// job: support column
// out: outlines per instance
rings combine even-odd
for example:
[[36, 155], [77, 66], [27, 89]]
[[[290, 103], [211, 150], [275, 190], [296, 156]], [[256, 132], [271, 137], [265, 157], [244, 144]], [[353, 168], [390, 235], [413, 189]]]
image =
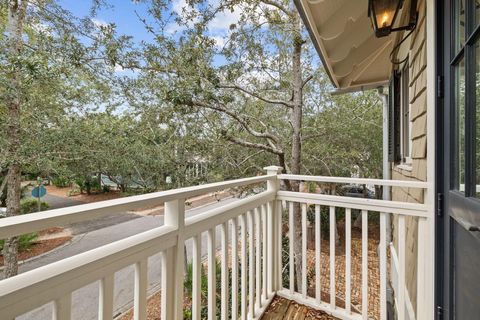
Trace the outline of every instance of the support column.
[[[276, 227], [278, 222], [281, 220], [281, 210], [279, 210], [278, 200], [275, 199], [267, 204], [267, 269], [273, 271], [268, 273], [267, 286], [267, 290], [269, 295], [275, 292], [280, 288], [280, 284], [278, 283], [279, 275], [281, 271], [278, 263], [279, 259], [278, 256], [279, 252], [278, 248], [282, 245], [279, 242], [279, 236], [277, 233], [280, 228]], [[273, 191], [276, 193], [280, 188], [280, 180], [276, 177], [267, 182], [267, 191]], [[282, 168], [277, 166], [270, 166], [263, 169], [266, 170], [267, 175], [274, 175], [276, 176], [282, 172]]]
[[[177, 245], [171, 249], [172, 253], [163, 258], [172, 260], [165, 263], [171, 268], [167, 268], [168, 272], [167, 274], [162, 274], [162, 277], [171, 277], [173, 288], [170, 288], [169, 293], [173, 293], [173, 295], [164, 295], [162, 291], [162, 299], [172, 299], [174, 304], [173, 309], [174, 318], [179, 320], [183, 319], [183, 305], [184, 283], [184, 265], [185, 253], [184, 249], [185, 243], [184, 235], [185, 217], [185, 199], [176, 199], [165, 203], [165, 219], [163, 224], [177, 228], [178, 232], [177, 241]], [[167, 278], [167, 284], [169, 281]]]

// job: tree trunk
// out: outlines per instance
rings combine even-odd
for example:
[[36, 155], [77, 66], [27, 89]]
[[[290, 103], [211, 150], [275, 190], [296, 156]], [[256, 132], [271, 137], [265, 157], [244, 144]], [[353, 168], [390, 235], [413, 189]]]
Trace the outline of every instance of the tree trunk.
[[[302, 72], [301, 59], [303, 40], [301, 34], [300, 18], [296, 10], [292, 11], [293, 19], [293, 25], [295, 29], [295, 33], [293, 39], [292, 72], [293, 80], [292, 84], [293, 94], [293, 106], [291, 114], [291, 121], [293, 130], [292, 135], [291, 174], [300, 174], [301, 170], [301, 141], [303, 97], [302, 90]], [[299, 203], [295, 203], [293, 207], [293, 212], [295, 219], [295, 238], [294, 242], [295, 266], [297, 285], [297, 290], [302, 291], [302, 279], [301, 275], [302, 267], [302, 242], [301, 209]], [[291, 184], [292, 191], [299, 192], [299, 182], [294, 180]]]
[[[21, 101], [21, 74], [20, 67], [15, 60], [21, 56], [23, 47], [22, 32], [26, 6], [26, 1], [16, 0], [10, 0], [8, 3], [8, 10], [7, 33], [9, 45], [9, 63], [12, 64], [13, 68], [10, 74], [10, 91], [7, 100], [8, 115], [7, 116], [7, 158], [9, 162], [7, 177], [7, 198], [6, 202], [7, 208], [6, 217], [15, 216], [20, 214], [21, 182], [21, 169], [19, 153], [20, 139], [20, 123]], [[18, 237], [13, 237], [5, 240], [3, 251], [5, 267], [4, 272], [5, 279], [14, 276], [18, 273], [18, 263], [17, 259], [18, 249]]]

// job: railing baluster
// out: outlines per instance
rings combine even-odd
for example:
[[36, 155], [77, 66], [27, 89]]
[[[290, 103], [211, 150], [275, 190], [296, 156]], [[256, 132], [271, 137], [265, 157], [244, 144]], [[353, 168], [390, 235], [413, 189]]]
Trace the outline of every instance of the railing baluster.
[[405, 288], [405, 242], [406, 238], [405, 233], [405, 215], [398, 215], [398, 258], [399, 264], [398, 269], [398, 292], [396, 292], [397, 296], [398, 306], [397, 305], [398, 319], [401, 320], [406, 319]]
[[54, 307], [52, 319], [55, 320], [67, 320], [71, 319], [71, 293], [67, 293], [60, 298], [54, 301]]
[[368, 320], [368, 214], [367, 210], [362, 210], [362, 316], [364, 320]]
[[246, 226], [246, 221], [245, 214], [241, 214], [240, 218], [241, 234], [240, 238], [241, 246], [241, 320], [247, 320], [247, 265], [246, 267], [247, 262], [246, 255], [247, 255]]
[[162, 252], [162, 273], [161, 306], [161, 319], [164, 320], [175, 319], [174, 312], [175, 305], [173, 297], [175, 296], [174, 278], [175, 273], [174, 268], [174, 257], [173, 252], [174, 248], [170, 248]]
[[255, 260], [254, 237], [253, 213], [251, 209], [247, 214], [248, 228], [248, 248], [249, 252], [248, 255], [249, 259], [248, 266], [249, 275], [248, 283], [249, 295], [248, 293], [249, 301], [249, 313], [251, 318], [253, 318], [255, 313]]
[[317, 304], [321, 304], [321, 246], [321, 216], [320, 205], [315, 205], [315, 261], [316, 285], [315, 283], [316, 291], [316, 300]]
[[293, 202], [289, 202], [289, 281], [290, 293], [293, 294], [294, 292], [294, 239], [295, 234], [294, 227], [294, 217]]
[[113, 319], [113, 301], [114, 279], [114, 274], [109, 274], [99, 281], [99, 320], [109, 320]]
[[346, 207], [345, 224], [345, 308], [347, 313], [350, 314], [351, 312], [351, 209]]
[[277, 220], [276, 218], [277, 224], [277, 244], [278, 242], [277, 249], [277, 279], [276, 290], [280, 290], [283, 289], [282, 280], [283, 279], [282, 272], [283, 268], [282, 257], [283, 244], [282, 239], [282, 228], [283, 210], [284, 212], [282, 201], [278, 200], [277, 203], [278, 207], [277, 214]]
[[201, 275], [201, 234], [193, 237], [192, 263], [193, 264], [192, 277], [192, 320], [201, 320], [201, 282], [202, 284]]
[[255, 229], [256, 251], [256, 257], [255, 261], [256, 275], [256, 291], [255, 295], [257, 308], [260, 308], [262, 304], [261, 297], [261, 222], [259, 208], [255, 208], [254, 215], [255, 213]]
[[143, 259], [135, 264], [135, 270], [134, 293], [134, 320], [146, 320], [147, 291], [147, 273], [148, 263], [147, 259]]
[[228, 262], [228, 223], [226, 222], [221, 225], [221, 239], [222, 243], [221, 245], [222, 249], [221, 272], [221, 319], [224, 320], [228, 319], [229, 295], [229, 285]]
[[232, 302], [231, 319], [238, 319], [238, 231], [237, 218], [231, 219], [232, 235], [231, 253], [232, 259], [232, 286], [231, 284], [232, 292]]
[[336, 303], [335, 298], [336, 300], [336, 290], [335, 286], [336, 282], [335, 275], [335, 252], [336, 230], [336, 224], [335, 207], [331, 206], [329, 209], [329, 213], [330, 239], [330, 307], [335, 310]]
[[303, 203], [301, 209], [302, 207], [302, 263], [302, 297], [306, 299], [307, 293], [307, 204]]
[[267, 248], [267, 216], [265, 204], [261, 206], [262, 232], [262, 289], [263, 301], [267, 301], [268, 297], [267, 292], [267, 277], [268, 273], [267, 266], [267, 254], [266, 256]]
[[267, 268], [268, 272], [267, 283], [267, 292], [270, 296], [273, 292], [273, 283], [275, 275], [274, 267], [274, 240], [275, 242], [274, 235], [274, 220], [275, 222], [274, 215], [274, 201], [267, 202], [267, 240], [268, 238], [267, 247]]
[[216, 319], [216, 258], [216, 248], [215, 231], [215, 227], [208, 230], [207, 234], [208, 262], [208, 319], [212, 320]]
[[386, 292], [387, 288], [386, 286], [387, 278], [387, 270], [386, 247], [386, 222], [387, 216], [386, 218], [386, 213], [382, 212], [380, 215], [380, 242], [379, 246], [380, 254], [380, 266], [379, 264], [380, 272], [380, 320], [386, 320], [387, 318]]

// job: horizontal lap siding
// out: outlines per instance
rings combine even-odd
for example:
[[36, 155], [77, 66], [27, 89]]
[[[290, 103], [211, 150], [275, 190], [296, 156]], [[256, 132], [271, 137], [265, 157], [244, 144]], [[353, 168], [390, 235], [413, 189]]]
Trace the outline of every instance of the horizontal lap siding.
[[[392, 171], [392, 179], [405, 180], [426, 181], [427, 163], [427, 119], [426, 88], [427, 83], [426, 74], [426, 37], [425, 0], [420, 0], [418, 5], [419, 17], [417, 27], [411, 36], [409, 55], [409, 75], [410, 83], [409, 96], [411, 108], [410, 111], [410, 120], [412, 123], [412, 130], [411, 134], [412, 144], [412, 148], [411, 152], [412, 162], [411, 170], [406, 170], [393, 164]], [[407, 288], [410, 300], [415, 310], [416, 303], [417, 250], [418, 228], [418, 219], [414, 217], [406, 217], [406, 267], [405, 271]], [[411, 188], [392, 188], [392, 200], [423, 203], [424, 199], [423, 190]], [[397, 230], [398, 220], [394, 217], [393, 222], [393, 241], [396, 248], [397, 246], [396, 236]]]

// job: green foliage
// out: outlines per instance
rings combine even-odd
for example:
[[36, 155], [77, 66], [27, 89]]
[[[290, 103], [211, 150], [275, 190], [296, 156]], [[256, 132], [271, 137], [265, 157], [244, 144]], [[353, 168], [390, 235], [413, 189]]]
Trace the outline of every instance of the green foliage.
[[[20, 235], [18, 239], [19, 247], [18, 245], [19, 250], [23, 251], [28, 249], [36, 242], [38, 238], [38, 234], [36, 233], [32, 233], [28, 234]], [[5, 240], [1, 239], [3, 240], [0, 240], [0, 251], [3, 250]]]
[[[201, 268], [201, 315], [202, 320], [208, 318], [208, 279], [205, 268], [202, 263]], [[221, 305], [221, 264], [219, 260], [216, 260], [216, 293], [217, 291], [216, 300], [216, 317], [220, 319]], [[192, 295], [193, 285], [193, 266], [191, 262], [187, 266], [186, 274], [184, 280], [184, 285], [185, 295], [187, 299], [191, 299]], [[192, 308], [191, 303], [185, 303], [184, 310], [184, 319], [192, 319]], [[227, 271], [228, 273], [229, 283], [232, 284], [232, 271], [229, 267]], [[232, 298], [231, 290], [228, 291], [230, 302]], [[238, 289], [241, 285], [241, 280], [238, 276]], [[238, 296], [238, 303], [240, 303], [241, 299], [240, 293]]]
[[[26, 214], [31, 213], [38, 212], [38, 200], [35, 198], [26, 198], [28, 199], [23, 199], [21, 202], [21, 214]], [[41, 211], [48, 210], [49, 206], [47, 202], [41, 201], [40, 203], [40, 207]]]
[[71, 182], [67, 177], [61, 176], [56, 177], [52, 178], [52, 184], [57, 187], [62, 188], [68, 187], [71, 183]]

